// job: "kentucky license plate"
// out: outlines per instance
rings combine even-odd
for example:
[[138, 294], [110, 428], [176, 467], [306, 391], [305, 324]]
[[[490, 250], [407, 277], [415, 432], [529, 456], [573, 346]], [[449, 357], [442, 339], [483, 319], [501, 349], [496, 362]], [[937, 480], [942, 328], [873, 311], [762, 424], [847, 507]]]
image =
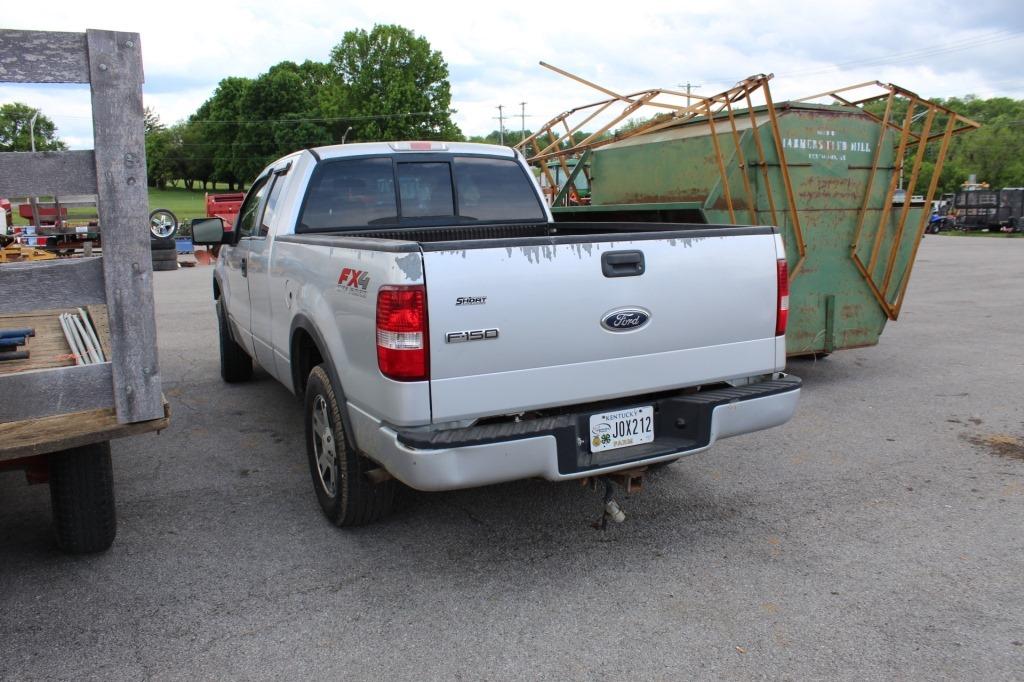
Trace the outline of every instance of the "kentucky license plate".
[[593, 453], [652, 442], [654, 439], [653, 406], [643, 406], [601, 414], [591, 415], [590, 420], [590, 448]]

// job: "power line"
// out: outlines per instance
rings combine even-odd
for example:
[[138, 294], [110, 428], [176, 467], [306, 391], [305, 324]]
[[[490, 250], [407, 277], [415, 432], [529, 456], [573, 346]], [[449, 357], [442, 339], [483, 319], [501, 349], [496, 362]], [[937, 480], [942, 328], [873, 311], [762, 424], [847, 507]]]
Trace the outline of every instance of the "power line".
[[[892, 54], [875, 58], [860, 59], [837, 63], [828, 67], [808, 69], [776, 74], [776, 78], [786, 78], [822, 74], [857, 66], [883, 66], [912, 60], [917, 58], [961, 51], [1004, 42], [1022, 37], [1024, 33], [1005, 29], [989, 33], [945, 42], [940, 46], [931, 46]], [[727, 77], [708, 77], [708, 79], [717, 82], [730, 82], [739, 80], [732, 76]]]
[[[783, 77], [790, 77], [822, 74], [852, 66], [885, 66], [914, 60], [923, 57], [933, 56], [1000, 43], [1020, 38], [1024, 34], [1018, 33], [1013, 33], [1000, 37], [966, 39], [938, 47], [925, 48], [871, 59], [855, 60], [834, 65], [823, 69], [796, 71], [781, 75]], [[1007, 32], [1001, 31], [991, 35], [996, 36]]]
[[[438, 115], [438, 112], [403, 112], [399, 113], [359, 116], [325, 117], [315, 118], [287, 118], [246, 120], [242, 119], [235, 120], [221, 119], [198, 119], [186, 120], [187, 123], [198, 123], [243, 124], [280, 123], [315, 122], [360, 121], [420, 116], [424, 117]], [[57, 113], [59, 114], [46, 114], [51, 119], [60, 118], [65, 119], [92, 120], [93, 116], [77, 116]]]
[[235, 124], [289, 123], [306, 122], [362, 121], [408, 117], [424, 117], [436, 115], [437, 112], [409, 112], [363, 116], [351, 116], [320, 118], [290, 118], [272, 119], [238, 120], [193, 119], [186, 122], [190, 123], [212, 123]]

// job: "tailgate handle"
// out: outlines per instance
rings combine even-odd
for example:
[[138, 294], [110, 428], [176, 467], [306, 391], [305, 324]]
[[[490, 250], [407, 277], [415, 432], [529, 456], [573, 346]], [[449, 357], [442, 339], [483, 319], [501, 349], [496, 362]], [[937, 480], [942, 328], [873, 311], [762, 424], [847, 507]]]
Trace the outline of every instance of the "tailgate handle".
[[645, 268], [643, 251], [635, 250], [629, 251], [613, 251], [602, 254], [602, 271], [605, 277], [619, 277], [638, 276], [643, 274]]

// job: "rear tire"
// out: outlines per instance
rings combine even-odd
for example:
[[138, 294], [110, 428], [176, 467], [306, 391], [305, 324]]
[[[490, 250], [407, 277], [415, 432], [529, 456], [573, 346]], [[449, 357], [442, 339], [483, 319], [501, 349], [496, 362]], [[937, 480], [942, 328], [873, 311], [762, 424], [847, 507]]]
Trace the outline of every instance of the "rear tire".
[[52, 512], [58, 546], [65, 552], [79, 554], [101, 552], [110, 547], [116, 535], [116, 515], [109, 441], [53, 453], [49, 457], [49, 469]]
[[308, 457], [313, 485], [322, 510], [331, 522], [340, 527], [360, 526], [374, 522], [389, 514], [394, 504], [396, 483], [393, 479], [374, 484], [365, 474], [378, 466], [358, 453], [346, 431], [335, 391], [327, 372], [322, 364], [314, 368], [309, 376], [306, 388], [304, 416]]
[[246, 381], [251, 378], [253, 370], [252, 360], [242, 347], [231, 338], [226, 315], [222, 299], [218, 299], [216, 304], [218, 319], [221, 376], [226, 383], [236, 383]]

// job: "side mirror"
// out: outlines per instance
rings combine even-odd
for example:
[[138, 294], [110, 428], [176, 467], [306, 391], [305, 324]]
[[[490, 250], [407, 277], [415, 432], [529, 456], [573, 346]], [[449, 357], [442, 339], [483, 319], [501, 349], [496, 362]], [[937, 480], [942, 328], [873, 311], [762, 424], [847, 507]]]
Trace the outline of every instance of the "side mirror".
[[232, 243], [232, 233], [225, 231], [223, 220], [217, 216], [211, 218], [199, 219], [193, 220], [191, 224], [192, 230], [192, 240], [194, 244], [201, 245], [216, 245]]

